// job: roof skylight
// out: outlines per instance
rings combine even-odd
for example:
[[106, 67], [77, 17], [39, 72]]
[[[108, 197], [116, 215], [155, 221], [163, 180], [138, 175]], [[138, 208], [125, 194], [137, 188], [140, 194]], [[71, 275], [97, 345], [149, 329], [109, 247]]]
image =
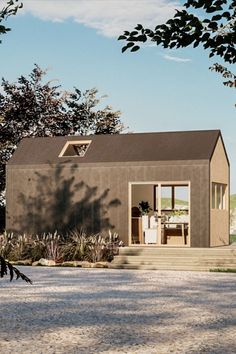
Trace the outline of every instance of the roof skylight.
[[58, 157], [84, 157], [86, 153], [91, 142], [91, 140], [84, 140], [80, 141], [67, 141]]

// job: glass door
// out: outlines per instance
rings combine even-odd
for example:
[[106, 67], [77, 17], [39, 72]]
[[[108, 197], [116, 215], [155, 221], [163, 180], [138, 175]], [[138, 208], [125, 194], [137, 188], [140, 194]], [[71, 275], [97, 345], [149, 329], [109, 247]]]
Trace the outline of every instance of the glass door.
[[157, 216], [158, 222], [158, 245], [189, 245], [190, 218], [189, 207], [189, 195], [190, 189], [189, 184], [183, 184], [185, 183], [177, 184], [169, 184], [161, 183], [154, 186], [154, 209]]
[[176, 246], [190, 245], [190, 182], [156, 182], [137, 183], [135, 182], [130, 184], [130, 239], [130, 244], [151, 245], [178, 245]]

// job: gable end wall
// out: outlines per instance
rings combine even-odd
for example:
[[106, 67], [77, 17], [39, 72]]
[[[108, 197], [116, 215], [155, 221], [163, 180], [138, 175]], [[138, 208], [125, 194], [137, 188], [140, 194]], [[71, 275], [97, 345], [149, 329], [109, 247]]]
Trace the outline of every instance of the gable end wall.
[[[213, 154], [211, 159], [210, 166], [210, 222], [210, 247], [218, 246], [227, 245], [229, 244], [229, 176], [229, 166], [223, 143], [222, 139], [223, 138], [219, 137]], [[213, 182], [227, 185], [226, 194], [226, 210], [212, 209], [212, 184]]]

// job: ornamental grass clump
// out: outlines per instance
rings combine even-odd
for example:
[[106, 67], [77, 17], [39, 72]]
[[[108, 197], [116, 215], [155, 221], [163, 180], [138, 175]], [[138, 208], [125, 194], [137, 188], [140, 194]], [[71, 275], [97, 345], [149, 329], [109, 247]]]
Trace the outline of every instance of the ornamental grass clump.
[[46, 259], [52, 260], [58, 263], [63, 260], [63, 245], [61, 236], [55, 230], [54, 234], [50, 233], [47, 234], [45, 238], [46, 242]]
[[11, 233], [4, 232], [0, 237], [0, 255], [5, 259], [12, 261], [30, 260], [32, 262], [40, 260], [42, 258], [55, 261], [56, 263], [60, 263], [64, 261], [87, 261], [95, 263], [101, 261], [111, 261], [114, 255], [118, 253], [120, 244], [118, 234], [116, 233], [112, 234], [110, 230], [108, 235], [96, 234], [87, 234], [82, 230], [75, 229], [65, 236], [59, 235], [56, 230], [53, 234], [49, 232], [41, 235], [18, 235]]
[[47, 242], [45, 233], [42, 235], [36, 235], [33, 239], [33, 241], [31, 251], [30, 258], [32, 258], [32, 261], [37, 261], [40, 259], [45, 257], [46, 253]]
[[5, 231], [4, 233], [0, 235], [0, 255], [4, 258], [8, 258], [8, 256], [11, 251], [13, 247], [13, 233], [8, 233]]
[[62, 251], [63, 251], [63, 257], [65, 261], [84, 261], [84, 260], [95, 263], [101, 261], [112, 261], [114, 254], [118, 254], [119, 242], [119, 238], [117, 233], [112, 234], [109, 230], [108, 236], [104, 236], [99, 233], [87, 235], [83, 230], [75, 229], [69, 233], [65, 239]]
[[87, 252], [88, 252], [88, 238], [86, 234], [83, 230], [74, 229], [74, 230], [69, 233], [66, 238], [64, 242], [63, 248], [63, 252], [64, 260], [69, 261], [80, 261], [85, 260]]
[[13, 261], [21, 260], [25, 260], [26, 259], [31, 258], [31, 254], [32, 244], [33, 241], [31, 235], [20, 235], [16, 237], [13, 237], [12, 240], [12, 246], [10, 251], [8, 254], [8, 258]]
[[91, 262], [95, 263], [103, 260], [106, 253], [107, 247], [107, 243], [104, 237], [103, 237], [99, 234], [93, 234], [88, 237], [88, 241], [86, 259]]

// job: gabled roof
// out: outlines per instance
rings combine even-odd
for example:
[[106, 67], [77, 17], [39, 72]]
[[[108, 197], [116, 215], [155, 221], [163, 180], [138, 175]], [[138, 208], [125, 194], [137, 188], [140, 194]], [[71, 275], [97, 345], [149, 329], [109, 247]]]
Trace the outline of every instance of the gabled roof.
[[[8, 164], [11, 165], [17, 164], [17, 165], [57, 163], [65, 162], [74, 163], [91, 163], [114, 162], [158, 161], [189, 160], [210, 160], [218, 139], [221, 134], [219, 130], [204, 130], [200, 131], [161, 132], [153, 133], [140, 133], [113, 135], [68, 136], [53, 137], [23, 138]], [[92, 141], [84, 157], [77, 156], [73, 157], [58, 157], [63, 148], [68, 141], [79, 141], [88, 140]]]

